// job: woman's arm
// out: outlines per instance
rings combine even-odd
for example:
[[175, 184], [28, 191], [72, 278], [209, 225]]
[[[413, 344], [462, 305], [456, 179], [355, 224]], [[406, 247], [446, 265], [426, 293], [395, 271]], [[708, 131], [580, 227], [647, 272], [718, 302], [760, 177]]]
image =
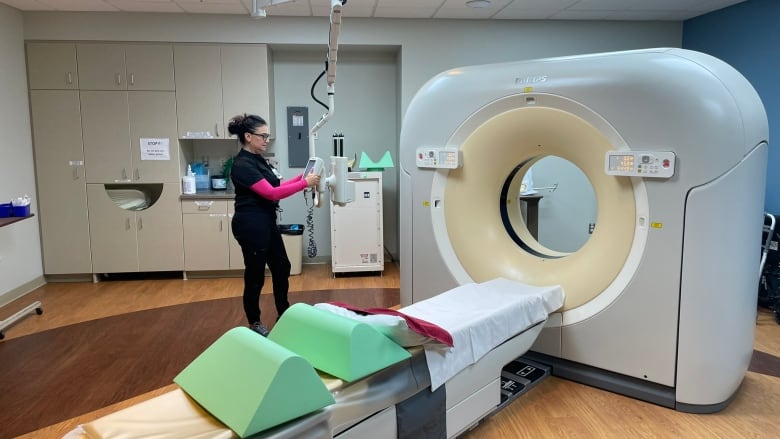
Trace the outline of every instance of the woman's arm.
[[307, 181], [301, 178], [297, 178], [289, 181], [277, 187], [273, 187], [266, 179], [262, 179], [250, 187], [253, 191], [263, 197], [272, 201], [278, 201], [284, 198], [286, 198], [304, 189], [307, 187]]
[[303, 175], [302, 173], [298, 175], [289, 180], [284, 180], [279, 184], [282, 186], [284, 186], [293, 183], [302, 179], [303, 179]]

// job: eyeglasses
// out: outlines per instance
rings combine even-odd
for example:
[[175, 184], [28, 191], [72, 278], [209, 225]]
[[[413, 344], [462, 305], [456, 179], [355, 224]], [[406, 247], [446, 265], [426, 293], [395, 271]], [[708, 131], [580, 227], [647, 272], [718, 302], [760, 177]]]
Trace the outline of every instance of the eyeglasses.
[[249, 133], [261, 138], [265, 141], [268, 141], [269, 137], [270, 139], [270, 134], [268, 133]]

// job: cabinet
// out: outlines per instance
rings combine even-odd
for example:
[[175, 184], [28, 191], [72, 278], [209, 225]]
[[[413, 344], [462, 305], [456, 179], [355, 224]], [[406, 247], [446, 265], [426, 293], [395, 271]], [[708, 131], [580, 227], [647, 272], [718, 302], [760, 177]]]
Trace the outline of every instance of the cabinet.
[[228, 204], [228, 212], [229, 222], [231, 225], [228, 235], [229, 247], [229, 261], [230, 269], [239, 270], [243, 270], [245, 267], [243, 259], [243, 254], [240, 246], [238, 242], [232, 234], [232, 218], [235, 212], [234, 205], [236, 204], [231, 200]]
[[86, 182], [84, 176], [84, 159], [82, 144], [79, 92], [75, 90], [30, 90], [30, 100], [37, 186], [39, 223], [40, 223], [44, 273], [50, 275], [93, 272], [90, 250], [90, 235], [87, 208]]
[[381, 172], [349, 172], [347, 178], [355, 183], [355, 190], [354, 201], [343, 206], [331, 205], [331, 232], [332, 254], [332, 273], [348, 272], [384, 271], [382, 184]]
[[[181, 271], [184, 267], [183, 240], [181, 215], [178, 184], [167, 183], [143, 185], [97, 184], [87, 184], [87, 191], [93, 272], [100, 273], [150, 271]], [[143, 206], [135, 202], [141, 197], [147, 201]]]
[[[185, 269], [189, 271], [206, 270], [241, 270], [245, 269], [241, 248], [232, 233], [231, 223], [234, 212], [234, 200], [221, 200], [195, 199], [197, 200], [182, 200], [182, 213], [184, 229]], [[291, 263], [291, 275], [297, 275], [301, 273], [301, 237], [282, 234], [282, 238]]]
[[228, 200], [204, 200], [183, 200], [181, 204], [184, 235], [185, 271], [209, 270], [230, 270], [230, 258], [229, 241], [232, 237], [229, 229]]
[[[88, 183], [104, 183], [127, 182], [142, 183], [165, 182], [177, 183], [180, 178], [179, 152], [176, 129], [176, 102], [174, 92], [154, 91], [86, 91], [81, 91], [81, 108], [84, 131], [84, 150], [86, 165], [86, 175]], [[141, 143], [143, 138], [168, 139], [168, 157], [152, 156], [143, 157]]]
[[39, 89], [79, 89], [79, 84], [77, 71], [76, 52], [75, 43], [26, 43], [26, 48], [28, 75], [28, 82], [30, 90]]
[[80, 83], [79, 88], [83, 90], [151, 90], [174, 91], [173, 49], [171, 44], [121, 44], [99, 43], [80, 43], [76, 45]]
[[253, 113], [265, 118], [269, 123], [269, 127], [273, 128], [272, 115], [272, 68], [269, 48], [265, 45], [257, 44], [209, 45], [174, 45], [174, 68], [175, 72], [178, 127], [180, 139], [207, 135], [216, 138], [230, 138], [227, 128], [229, 120], [236, 115], [246, 113]]

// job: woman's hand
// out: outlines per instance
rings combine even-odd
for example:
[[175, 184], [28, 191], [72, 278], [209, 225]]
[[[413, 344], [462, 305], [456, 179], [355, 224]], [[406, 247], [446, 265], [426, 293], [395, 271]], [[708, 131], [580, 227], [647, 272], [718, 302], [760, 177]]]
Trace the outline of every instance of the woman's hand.
[[320, 175], [314, 174], [313, 171], [308, 175], [304, 177], [307, 183], [307, 187], [313, 187], [318, 185], [320, 181]]

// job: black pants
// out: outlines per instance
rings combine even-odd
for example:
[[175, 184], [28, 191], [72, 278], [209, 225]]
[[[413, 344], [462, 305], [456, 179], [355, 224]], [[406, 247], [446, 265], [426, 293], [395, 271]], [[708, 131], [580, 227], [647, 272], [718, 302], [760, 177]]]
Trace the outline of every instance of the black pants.
[[248, 240], [237, 238], [242, 250], [245, 265], [244, 278], [243, 307], [249, 324], [261, 321], [260, 317], [261, 313], [259, 302], [261, 292], [265, 279], [265, 265], [267, 264], [271, 272], [275, 305], [279, 317], [289, 306], [288, 298], [289, 280], [291, 265], [287, 255], [281, 235], [275, 227], [270, 235], [266, 246], [261, 247], [256, 240]]

